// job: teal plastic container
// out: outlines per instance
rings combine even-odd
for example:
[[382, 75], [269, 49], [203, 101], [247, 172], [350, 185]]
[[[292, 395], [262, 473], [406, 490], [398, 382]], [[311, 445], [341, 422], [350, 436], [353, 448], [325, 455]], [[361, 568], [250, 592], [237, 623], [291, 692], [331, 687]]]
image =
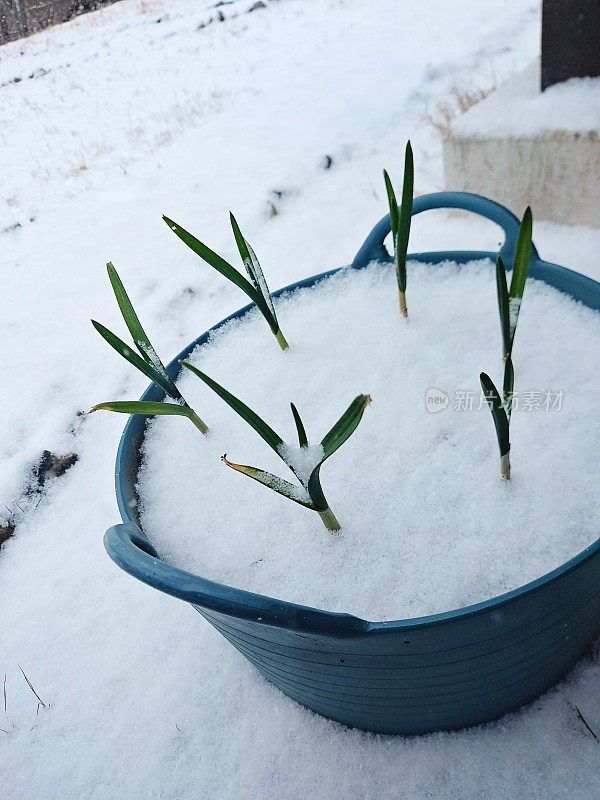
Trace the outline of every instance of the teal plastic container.
[[[493, 720], [535, 699], [564, 676], [600, 632], [600, 539], [557, 569], [520, 588], [478, 604], [420, 618], [378, 622], [303, 606], [219, 584], [172, 566], [161, 560], [141, 529], [137, 512], [136, 479], [146, 419], [139, 416], [129, 418], [119, 445], [116, 467], [116, 493], [123, 524], [112, 526], [105, 534], [105, 547], [116, 564], [136, 578], [191, 605], [216, 628], [273, 684], [305, 707], [344, 724], [380, 733], [409, 735], [462, 728]], [[506, 240], [500, 251], [506, 265], [511, 268], [519, 222], [506, 208], [478, 195], [451, 192], [423, 196], [415, 200], [413, 214], [436, 208], [460, 208], [485, 216], [505, 229]], [[533, 247], [529, 273], [593, 309], [600, 310], [600, 284], [571, 270], [541, 260]], [[391, 228], [388, 215], [375, 226], [350, 267], [358, 270], [374, 260], [392, 264], [383, 242]], [[459, 263], [497, 256], [493, 252], [454, 251], [412, 254], [411, 259], [434, 263], [449, 259]], [[179, 373], [178, 359], [186, 358], [197, 345], [205, 344], [212, 330], [247, 313], [253, 306], [246, 306], [198, 338], [177, 356], [167, 368], [173, 378]], [[334, 270], [282, 289], [278, 294], [313, 285]], [[143, 395], [143, 400], [163, 400], [164, 392], [153, 383]]]

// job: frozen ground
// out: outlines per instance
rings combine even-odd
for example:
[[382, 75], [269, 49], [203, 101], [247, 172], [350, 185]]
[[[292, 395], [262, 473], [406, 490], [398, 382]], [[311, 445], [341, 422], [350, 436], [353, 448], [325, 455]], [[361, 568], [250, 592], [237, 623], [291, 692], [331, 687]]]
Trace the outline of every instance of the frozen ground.
[[[124, 798], [419, 798], [592, 798], [600, 794], [600, 747], [578, 718], [576, 705], [594, 729], [600, 728], [600, 667], [584, 660], [564, 684], [521, 713], [478, 730], [411, 740], [374, 737], [316, 718], [275, 691], [192, 610], [137, 583], [114, 567], [102, 551], [102, 532], [118, 519], [112, 484], [113, 458], [123, 419], [114, 415], [76, 416], [101, 399], [138, 396], [145, 383], [110, 352], [88, 324], [91, 315], [120, 330], [103, 263], [114, 259], [160, 352], [168, 356], [244, 301], [239, 293], [188, 255], [159, 219], [164, 211], [233, 258], [226, 211], [233, 208], [275, 286], [349, 261], [385, 206], [380, 182], [383, 165], [398, 179], [406, 137], [415, 144], [418, 194], [441, 188], [440, 144], [421, 118], [457, 85], [481, 85], [525, 67], [538, 47], [539, 5], [528, 0], [445, 1], [278, 0], [247, 14], [253, 0], [213, 8], [197, 0], [125, 0], [105, 10], [0, 49], [0, 196], [3, 305], [0, 325], [4, 382], [0, 418], [0, 508], [19, 524], [0, 554], [0, 678], [6, 672], [6, 714], [0, 702], [0, 768], [2, 795], [10, 799], [108, 800]], [[495, 247], [501, 235], [490, 223], [435, 213], [414, 224], [413, 247]], [[534, 237], [543, 256], [598, 276], [599, 232], [537, 224]], [[43, 497], [22, 498], [29, 471], [44, 448], [60, 453], [75, 451], [80, 460], [64, 477], [48, 483]], [[24, 669], [46, 706], [38, 706], [17, 665]]]

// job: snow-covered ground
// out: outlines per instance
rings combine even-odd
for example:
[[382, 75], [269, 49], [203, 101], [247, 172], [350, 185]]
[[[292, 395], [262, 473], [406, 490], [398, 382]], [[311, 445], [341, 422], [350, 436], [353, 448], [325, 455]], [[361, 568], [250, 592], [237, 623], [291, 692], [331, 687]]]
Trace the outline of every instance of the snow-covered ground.
[[[415, 150], [418, 193], [441, 189], [441, 147], [433, 129], [421, 118], [457, 86], [485, 85], [525, 67], [539, 47], [539, 6], [529, 0], [423, 0], [419, 4], [390, 0], [272, 0], [249, 14], [253, 0], [220, 5], [196, 0], [125, 0], [99, 12], [0, 49], [0, 244], [3, 298], [0, 326], [3, 381], [0, 414], [0, 514], [19, 524], [0, 554], [0, 680], [6, 674], [6, 714], [0, 698], [0, 792], [2, 797], [107, 800], [122, 798], [445, 798], [594, 798], [600, 793], [600, 747], [578, 717], [576, 705], [594, 729], [600, 728], [600, 666], [584, 660], [562, 685], [522, 712], [480, 729], [416, 739], [382, 738], [346, 729], [301, 709], [266, 683], [241, 656], [189, 608], [138, 583], [114, 567], [102, 549], [102, 533], [118, 519], [112, 483], [114, 454], [124, 418], [113, 415], [77, 416], [97, 401], [139, 396], [145, 382], [106, 347], [88, 323], [91, 315], [122, 331], [103, 262], [113, 259], [158, 350], [166, 358], [246, 300], [181, 246], [159, 219], [164, 211], [233, 259], [227, 212], [231, 207], [257, 252], [274, 288], [351, 259], [374, 222], [386, 211], [381, 178], [383, 165], [399, 181], [405, 140], [410, 136]], [[415, 221], [411, 249], [496, 247], [499, 230], [485, 221], [435, 212]], [[543, 257], [599, 276], [600, 232], [538, 223], [533, 234]], [[57, 453], [76, 452], [80, 459], [63, 477], [46, 482], [46, 494], [23, 497], [30, 471], [45, 448]], [[41, 708], [20, 672], [19, 664], [46, 705]]]

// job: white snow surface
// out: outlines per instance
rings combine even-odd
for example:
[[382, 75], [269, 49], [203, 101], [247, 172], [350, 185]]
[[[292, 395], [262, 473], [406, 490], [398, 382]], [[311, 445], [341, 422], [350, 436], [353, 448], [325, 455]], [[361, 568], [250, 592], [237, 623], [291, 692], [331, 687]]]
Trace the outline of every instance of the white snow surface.
[[[319, 444], [309, 444], [308, 446], [300, 447], [286, 442], [283, 446], [280, 446], [278, 451], [283, 460], [295, 473], [303, 484], [307, 484], [313, 470], [322, 459], [324, 454], [323, 447]], [[274, 375], [279, 381], [283, 377], [275, 364], [275, 371]]]
[[[219, 456], [225, 449], [235, 461], [294, 478], [255, 432], [189, 371], [180, 378], [180, 390], [211, 428], [210, 439], [190, 435], [188, 420], [158, 417], [150, 424], [140, 485], [143, 528], [164, 557], [178, 566], [226, 584], [310, 606], [350, 613], [372, 620], [418, 617], [486, 600], [541, 576], [574, 556], [598, 538], [594, 499], [600, 477], [600, 424], [590, 412], [596, 401], [600, 354], [600, 316], [540, 282], [529, 282], [513, 350], [516, 378], [511, 434], [512, 477], [509, 484], [499, 475], [499, 457], [492, 417], [479, 387], [479, 373], [484, 369], [502, 387], [502, 365], [494, 270], [490, 263], [426, 265], [408, 262], [410, 324], [398, 315], [394, 268], [374, 265], [363, 271], [344, 270], [328, 280], [277, 303], [278, 318], [291, 347], [282, 354], [259, 313], [218, 330], [210, 343], [192, 353], [192, 362], [247, 403], [288, 442], [296, 437], [288, 400], [293, 397], [312, 441], [319, 441], [356, 395], [370, 393], [373, 400], [354, 435], [321, 467], [321, 484], [342, 529], [338, 536], [327, 532], [317, 514], [301, 507], [220, 464]], [[425, 397], [431, 386], [445, 391], [451, 397], [447, 409], [433, 414], [426, 410]], [[298, 474], [307, 476], [319, 456], [308, 451]], [[557, 391], [563, 392], [558, 408], [554, 403]], [[547, 390], [552, 401], [543, 409]], [[571, 358], [575, 342], [579, 359]]]
[[597, 138], [600, 134], [600, 78], [573, 78], [547, 88], [544, 92], [540, 92], [540, 60], [536, 60], [519, 74], [509, 79], [496, 90], [456, 119], [452, 126], [453, 134], [466, 137], [506, 138], [527, 138], [566, 131], [581, 134], [592, 134]]
[[[600, 729], [600, 667], [585, 659], [558, 687], [519, 713], [472, 731], [413, 739], [379, 737], [350, 730], [309, 713], [278, 693], [192, 609], [133, 580], [109, 562], [101, 534], [118, 519], [113, 483], [114, 456], [124, 417], [106, 413], [77, 417], [97, 401], [138, 398], [147, 382], [114, 354], [88, 324], [93, 316], [126, 338], [103, 264], [113, 259], [155, 348], [165, 362], [203, 331], [247, 301], [240, 292], [190, 254], [159, 219], [166, 212], [232, 261], [236, 255], [226, 213], [231, 208], [260, 258], [272, 289], [349, 261], [376, 220], [386, 212], [381, 170], [385, 166], [398, 183], [408, 136], [416, 153], [418, 195], [442, 188], [441, 145], [421, 115], [448, 96], [453, 86], [486, 83], [491, 72], [507, 76], [526, 67], [539, 46], [539, 3], [534, 0], [399, 3], [395, 0], [279, 0], [247, 15], [252, 0], [214, 8], [214, 0], [127, 0], [0, 49], [0, 234], [3, 299], [0, 332], [3, 383], [0, 404], [0, 512], [17, 522], [17, 531], [0, 552], [0, 680], [6, 675], [6, 711], [0, 694], [0, 795], [8, 800], [226, 799], [373, 798], [582, 798], [600, 794], [600, 750], [576, 714], [576, 705], [594, 730]], [[503, 233], [483, 219], [437, 212], [414, 219], [410, 249], [497, 249]], [[543, 257], [599, 277], [600, 232], [536, 222], [534, 237]], [[30, 470], [44, 449], [77, 452], [80, 460], [41, 497], [23, 497]], [[39, 708], [18, 667], [22, 667], [47, 706]], [[226, 20], [198, 28], [221, 11]], [[488, 452], [495, 446], [487, 419]], [[265, 349], [276, 347], [266, 330]], [[187, 423], [190, 441], [199, 434]]]

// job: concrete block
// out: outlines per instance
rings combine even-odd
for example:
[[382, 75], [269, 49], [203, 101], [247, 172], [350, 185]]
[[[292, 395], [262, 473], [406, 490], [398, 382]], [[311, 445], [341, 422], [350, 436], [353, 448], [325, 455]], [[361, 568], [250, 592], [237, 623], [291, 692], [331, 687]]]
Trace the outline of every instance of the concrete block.
[[543, 94], [539, 90], [539, 63], [536, 62], [469, 110], [455, 121], [444, 144], [445, 185], [447, 189], [468, 191], [486, 195], [508, 207], [520, 216], [527, 205], [531, 205], [535, 218], [566, 224], [600, 227], [600, 79], [576, 79], [549, 88]]

